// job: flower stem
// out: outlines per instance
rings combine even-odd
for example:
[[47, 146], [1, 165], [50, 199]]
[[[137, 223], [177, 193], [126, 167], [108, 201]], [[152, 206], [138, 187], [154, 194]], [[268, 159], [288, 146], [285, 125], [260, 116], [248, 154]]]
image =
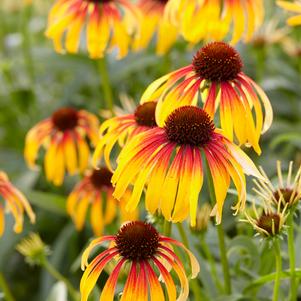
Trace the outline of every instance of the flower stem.
[[23, 37], [22, 46], [23, 50], [24, 60], [30, 81], [30, 82], [33, 87], [35, 83], [35, 78], [34, 61], [32, 56], [31, 43], [31, 37], [29, 31], [29, 22], [31, 17], [32, 11], [32, 5], [26, 5], [23, 10], [22, 20], [21, 27], [22, 39]]
[[98, 67], [101, 78], [101, 82], [103, 90], [104, 95], [104, 99], [107, 107], [110, 111], [113, 111], [113, 95], [111, 86], [110, 81], [109, 75], [107, 62], [105, 57], [104, 57], [98, 61]]
[[7, 301], [15, 301], [15, 299], [12, 294], [10, 289], [4, 276], [0, 271], [0, 287], [2, 290], [4, 294], [4, 299]]
[[172, 223], [166, 220], [164, 220], [163, 231], [164, 235], [167, 237], [169, 237], [171, 234], [172, 227]]
[[291, 276], [290, 285], [291, 283], [290, 290], [290, 300], [292, 301], [296, 301], [297, 299], [297, 284], [295, 272], [295, 253], [294, 238], [294, 234], [293, 219], [294, 211], [292, 211], [288, 217], [287, 221], [288, 227], [288, 248], [290, 264], [290, 270]]
[[57, 280], [62, 281], [66, 286], [70, 295], [74, 301], [79, 301], [79, 299], [80, 297], [78, 292], [73, 286], [68, 279], [61, 274], [47, 259], [45, 259], [42, 264], [42, 265], [48, 272], [51, 275]]
[[[230, 274], [229, 265], [227, 256], [227, 252], [225, 242], [225, 235], [222, 223], [217, 225], [216, 226], [218, 237], [220, 254], [224, 280], [224, 289], [226, 294], [230, 295], [232, 291], [232, 288]], [[208, 180], [208, 187], [212, 206], [215, 206], [215, 193], [212, 178], [210, 172], [207, 172], [208, 176], [207, 178]], [[207, 162], [207, 171], [209, 171], [209, 167]]]
[[280, 247], [279, 240], [276, 238], [274, 242], [274, 246], [276, 265], [276, 271], [274, 285], [273, 301], [278, 301], [279, 295], [280, 283], [282, 268], [282, 263], [281, 252]]
[[176, 224], [178, 229], [178, 230], [181, 237], [181, 239], [186, 248], [189, 248], [189, 241], [186, 234], [182, 223], [178, 223]]
[[220, 253], [222, 266], [224, 278], [225, 293], [230, 295], [232, 291], [231, 285], [231, 281], [229, 269], [229, 265], [227, 256], [227, 252], [225, 242], [225, 237], [224, 230], [222, 224], [217, 224], [219, 225], [216, 225], [218, 237]]

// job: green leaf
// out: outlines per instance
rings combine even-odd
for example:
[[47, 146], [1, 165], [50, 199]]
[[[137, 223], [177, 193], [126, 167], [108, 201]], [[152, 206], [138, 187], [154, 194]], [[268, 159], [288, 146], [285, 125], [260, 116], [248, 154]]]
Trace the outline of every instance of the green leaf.
[[[254, 281], [244, 289], [244, 291], [245, 293], [257, 287], [259, 287], [267, 283], [274, 281], [276, 273], [270, 273], [270, 274], [263, 276]], [[286, 270], [281, 273], [281, 279], [285, 279], [290, 277], [290, 271], [288, 270]], [[296, 277], [301, 278], [301, 269], [296, 269], [295, 272]]]
[[66, 208], [65, 210], [66, 202], [66, 198], [62, 196], [50, 193], [43, 192], [31, 190], [27, 191], [24, 191], [24, 192], [31, 204], [35, 205], [43, 209], [62, 215], [66, 215]]

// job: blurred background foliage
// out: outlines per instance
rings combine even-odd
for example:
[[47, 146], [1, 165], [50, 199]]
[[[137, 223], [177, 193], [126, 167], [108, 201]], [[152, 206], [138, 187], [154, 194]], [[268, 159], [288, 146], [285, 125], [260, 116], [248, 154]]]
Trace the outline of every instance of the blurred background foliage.
[[[79, 266], [79, 257], [83, 248], [93, 233], [89, 228], [78, 234], [65, 212], [65, 203], [66, 197], [78, 179], [68, 177], [62, 187], [58, 188], [46, 182], [42, 172], [28, 170], [23, 159], [24, 138], [29, 129], [39, 121], [50, 115], [55, 109], [66, 105], [86, 109], [97, 114], [105, 108], [98, 62], [89, 59], [85, 53], [74, 55], [59, 55], [55, 53], [51, 44], [44, 36], [48, 12], [52, 4], [51, 0], [33, 0], [32, 5], [24, 5], [23, 1], [1, 0], [0, 7], [0, 168], [6, 171], [15, 185], [28, 197], [36, 212], [38, 218], [36, 225], [29, 225], [28, 221], [22, 234], [17, 235], [12, 232], [10, 224], [0, 242], [0, 269], [6, 277], [16, 300], [59, 300], [63, 301], [67, 300], [64, 284], [59, 283], [55, 284], [55, 280], [40, 268], [28, 266], [21, 255], [15, 250], [15, 245], [31, 231], [39, 232], [43, 240], [52, 250], [49, 261], [78, 288], [81, 273]], [[293, 29], [287, 29], [284, 35], [275, 39], [276, 29], [266, 33], [259, 32], [249, 45], [241, 44], [237, 45], [245, 64], [244, 71], [262, 85], [271, 100], [275, 118], [271, 129], [261, 139], [263, 153], [260, 158], [249, 152], [255, 162], [262, 165], [271, 176], [275, 175], [275, 161], [279, 159], [286, 163], [291, 160], [295, 160], [298, 166], [301, 162], [301, 27]], [[206, 234], [197, 234], [189, 236], [189, 243], [200, 261], [201, 269], [199, 281], [204, 288], [204, 300], [268, 300], [265, 296], [271, 296], [272, 286], [249, 286], [261, 276], [274, 272], [274, 259], [268, 246], [252, 238], [253, 233], [249, 226], [237, 222], [240, 217], [233, 217], [230, 208], [233, 196], [226, 203], [224, 221], [228, 236], [228, 254], [231, 266], [231, 274], [234, 284], [234, 294], [228, 297], [220, 296], [218, 286], [214, 281], [209, 270], [212, 260], [218, 262], [219, 255], [214, 225], [210, 225]], [[116, 61], [113, 55], [107, 57], [110, 77], [115, 103], [119, 105], [119, 97], [121, 93], [127, 94], [137, 102], [147, 85], [159, 76], [189, 63], [196, 49], [180, 40], [166, 56], [159, 57], [154, 54], [154, 44], [141, 53], [132, 53], [122, 60]], [[273, 0], [266, 1], [267, 11], [266, 22], [275, 23], [278, 29], [285, 26], [285, 13], [276, 7]], [[113, 224], [106, 229], [106, 233], [114, 233], [119, 225]], [[200, 245], [200, 237], [207, 241], [210, 251]], [[297, 266], [301, 267], [301, 253], [297, 251]], [[301, 244], [301, 227], [295, 242]], [[174, 237], [180, 237], [175, 226], [173, 233]], [[221, 267], [216, 263], [217, 274], [221, 274]], [[287, 266], [287, 254], [282, 254]], [[288, 287], [288, 282], [283, 281], [283, 288]], [[190, 300], [194, 300], [193, 293]]]

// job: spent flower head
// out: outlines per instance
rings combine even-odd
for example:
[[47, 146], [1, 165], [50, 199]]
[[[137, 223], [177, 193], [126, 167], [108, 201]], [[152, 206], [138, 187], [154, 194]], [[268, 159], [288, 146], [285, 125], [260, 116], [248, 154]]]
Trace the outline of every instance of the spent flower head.
[[293, 207], [298, 203], [301, 198], [301, 167], [300, 165], [294, 177], [293, 176], [293, 164], [292, 160], [289, 164], [288, 172], [285, 178], [283, 175], [281, 165], [281, 161], [277, 161], [277, 173], [278, 183], [274, 185], [265, 172], [262, 167], [258, 167], [264, 179], [258, 179], [254, 180], [255, 186], [253, 189], [258, 196], [264, 200], [268, 201], [275, 205], [275, 207], [281, 206], [282, 209], [285, 205], [289, 209]]

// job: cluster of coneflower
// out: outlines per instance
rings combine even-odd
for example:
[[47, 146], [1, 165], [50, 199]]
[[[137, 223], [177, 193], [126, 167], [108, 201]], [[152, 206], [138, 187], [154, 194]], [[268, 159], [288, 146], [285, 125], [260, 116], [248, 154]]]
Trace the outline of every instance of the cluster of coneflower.
[[[292, 181], [292, 162], [285, 182], [278, 164], [279, 185], [274, 186], [263, 171], [258, 169], [241, 147], [249, 147], [261, 155], [260, 138], [271, 126], [273, 117], [270, 101], [260, 86], [243, 72], [243, 62], [237, 50], [226, 42], [217, 41], [208, 43], [196, 52], [190, 64], [163, 76], [151, 83], [143, 94], [139, 105], [131, 112], [110, 118], [99, 125], [98, 119], [93, 113], [68, 107], [59, 108], [48, 118], [38, 123], [27, 134], [25, 146], [25, 159], [30, 167], [35, 168], [38, 157], [43, 157], [45, 174], [48, 181], [56, 185], [62, 185], [66, 173], [73, 175], [80, 173], [83, 177], [70, 194], [67, 201], [67, 211], [79, 231], [83, 228], [90, 211], [90, 222], [95, 235], [100, 236], [91, 242], [81, 258], [84, 271], [80, 287], [82, 301], [87, 300], [98, 278], [108, 263], [113, 262], [114, 268], [102, 290], [100, 300], [113, 300], [120, 271], [128, 265], [128, 274], [121, 300], [148, 300], [149, 294], [152, 299], [165, 300], [165, 295], [158, 277], [159, 273], [166, 287], [168, 300], [187, 300], [189, 292], [188, 277], [183, 263], [174, 250], [173, 245], [182, 248], [190, 258], [192, 278], [197, 276], [199, 268], [196, 258], [182, 243], [161, 234], [149, 223], [139, 221], [138, 204], [144, 199], [145, 209], [151, 214], [162, 215], [167, 222], [181, 223], [189, 217], [191, 226], [197, 227], [199, 201], [203, 183], [209, 182], [214, 193], [211, 215], [216, 217], [217, 224], [221, 223], [224, 204], [229, 187], [233, 183], [237, 191], [237, 201], [233, 208], [235, 213], [243, 211], [246, 203], [246, 174], [255, 177], [255, 190], [261, 201], [260, 210], [245, 214], [246, 218], [262, 236], [277, 239], [285, 228], [286, 220], [290, 219], [289, 228], [293, 229], [293, 215], [301, 195], [301, 168]], [[50, 13], [47, 34], [54, 42], [57, 51], [78, 52], [82, 28], [86, 22], [86, 46], [91, 57], [96, 58], [104, 56], [108, 49], [117, 49], [120, 58], [126, 55], [129, 48], [143, 49], [157, 31], [157, 53], [165, 53], [180, 35], [193, 44], [205, 39], [222, 40], [233, 26], [232, 43], [236, 42], [243, 36], [247, 42], [263, 19], [263, 1], [216, 1], [172, 1], [147, 0], [133, 4], [127, 0], [57, 0]], [[16, 220], [15, 232], [22, 231], [23, 211], [34, 221], [34, 214], [24, 196], [13, 187], [4, 173], [0, 173], [0, 190]], [[102, 236], [105, 226], [113, 222], [116, 216], [120, 214], [120, 223], [125, 222], [116, 235]], [[89, 262], [91, 250], [108, 241], [110, 246]], [[170, 272], [172, 268], [181, 283], [179, 293]], [[0, 235], [4, 229], [4, 211], [0, 206]], [[91, 164], [91, 148], [95, 148]]]

